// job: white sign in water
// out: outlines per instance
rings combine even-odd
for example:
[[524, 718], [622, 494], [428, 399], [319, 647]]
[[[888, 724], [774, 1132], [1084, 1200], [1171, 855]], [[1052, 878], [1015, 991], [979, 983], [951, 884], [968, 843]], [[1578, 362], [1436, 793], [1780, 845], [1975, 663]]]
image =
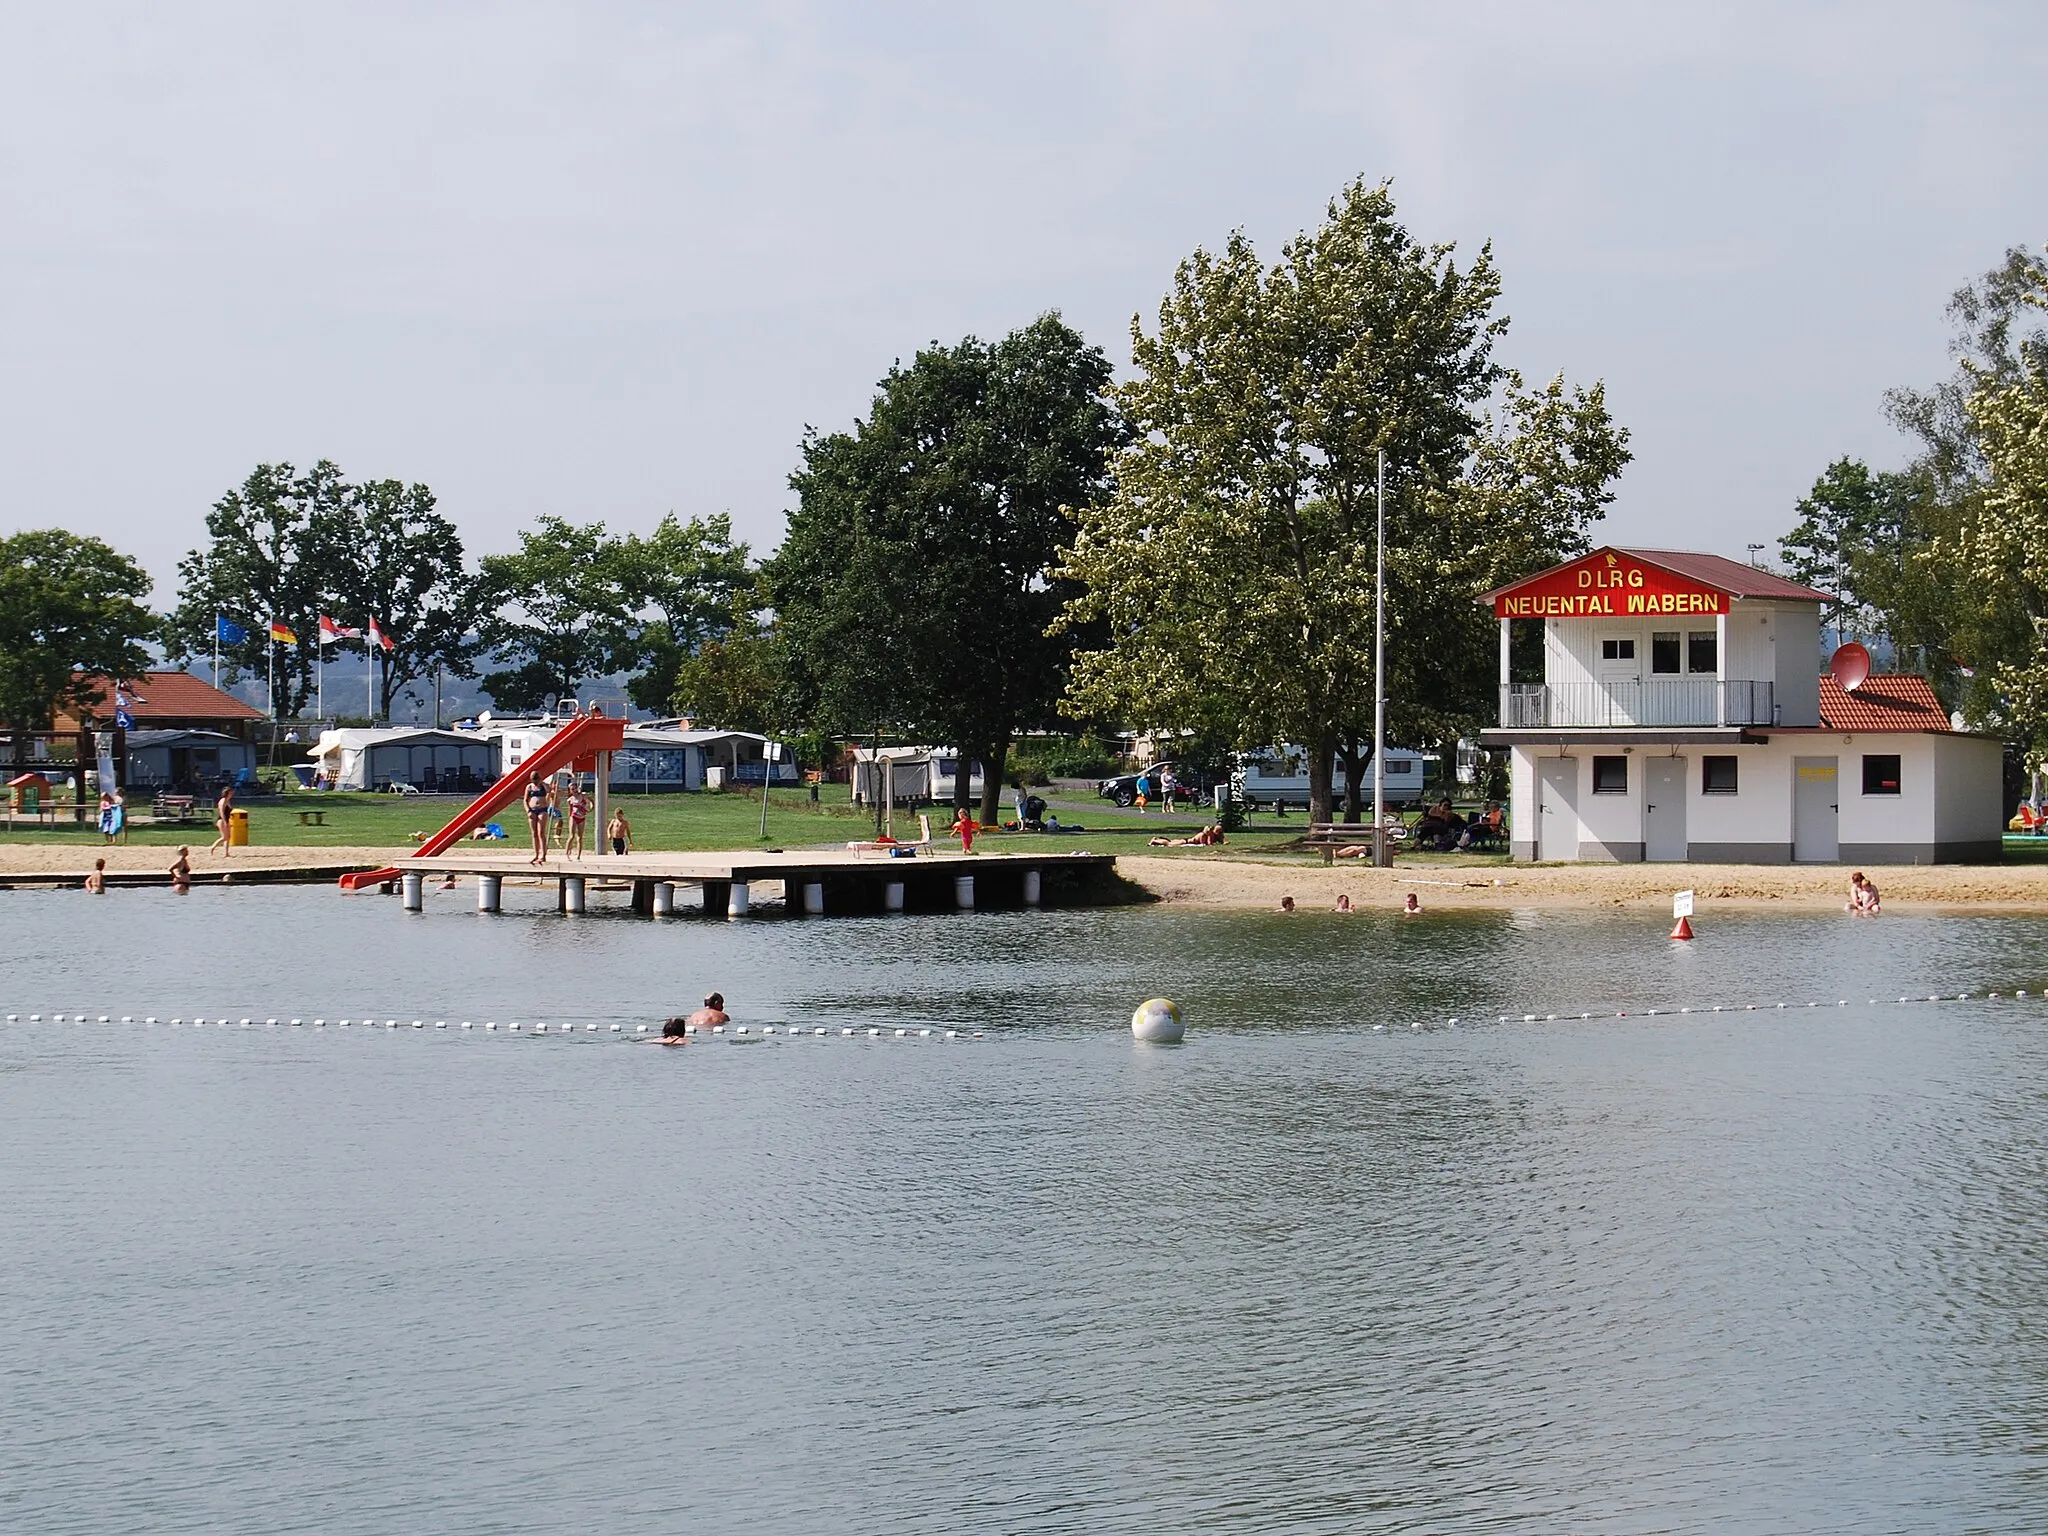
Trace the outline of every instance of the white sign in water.
[[1688, 918], [1693, 915], [1694, 905], [1694, 893], [1691, 889], [1675, 893], [1673, 899], [1673, 918]]

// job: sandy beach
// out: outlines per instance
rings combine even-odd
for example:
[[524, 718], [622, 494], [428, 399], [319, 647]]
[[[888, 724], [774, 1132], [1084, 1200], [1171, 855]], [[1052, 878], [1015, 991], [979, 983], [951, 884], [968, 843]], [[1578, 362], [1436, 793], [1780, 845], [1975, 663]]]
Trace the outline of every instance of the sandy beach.
[[[1669, 911], [1672, 893], [1691, 888], [1701, 909], [1717, 905], [1829, 911], [1844, 905], [1848, 872], [1846, 867], [1647, 864], [1470, 868], [1435, 866], [1379, 870], [1351, 860], [1337, 866], [1286, 864], [1228, 855], [1119, 856], [1118, 871], [1165, 902], [1224, 908], [1272, 908], [1287, 894], [1304, 908], [1329, 908], [1343, 892], [1360, 908], [1397, 908], [1412, 890], [1424, 908], [1639, 908]], [[1867, 867], [1889, 908], [2001, 908], [2048, 911], [2048, 865]]]
[[[1641, 908], [1667, 911], [1674, 891], [1691, 888], [1702, 909], [1718, 904], [1809, 910], [1839, 909], [1844, 900], [1848, 869], [1831, 866], [1601, 865], [1522, 867], [1413, 866], [1381, 871], [1351, 860], [1333, 867], [1224, 853], [1118, 854], [1118, 871], [1163, 903], [1218, 908], [1257, 909], [1276, 907], [1284, 894], [1306, 908], [1329, 908], [1343, 892], [1360, 908], [1396, 908], [1412, 890], [1426, 908]], [[1888, 907], [2048, 909], [2048, 864], [1868, 868]], [[410, 848], [246, 846], [229, 857], [206, 853], [201, 845], [190, 856], [195, 877], [205, 882], [234, 874], [299, 870], [316, 879], [403, 860]], [[87, 847], [0, 843], [0, 882], [11, 876], [82, 875], [103, 854], [110, 872], [162, 873], [173, 853], [161, 846]]]

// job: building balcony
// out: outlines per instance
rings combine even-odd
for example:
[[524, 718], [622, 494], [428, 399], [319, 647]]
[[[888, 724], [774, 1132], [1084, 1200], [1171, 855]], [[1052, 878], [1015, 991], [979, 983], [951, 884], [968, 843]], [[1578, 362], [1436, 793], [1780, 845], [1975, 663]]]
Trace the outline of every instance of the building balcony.
[[1592, 729], [1743, 726], [1769, 726], [1775, 723], [1774, 684], [1770, 681], [1697, 678], [1507, 686], [1501, 689], [1501, 725], [1503, 729], [1587, 728]]

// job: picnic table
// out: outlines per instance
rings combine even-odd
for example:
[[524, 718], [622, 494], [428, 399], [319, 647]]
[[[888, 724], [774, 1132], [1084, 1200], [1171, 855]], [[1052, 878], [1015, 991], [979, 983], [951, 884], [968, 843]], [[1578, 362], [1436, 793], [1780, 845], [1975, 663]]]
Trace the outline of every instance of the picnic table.
[[154, 797], [152, 804], [152, 815], [159, 821], [173, 819], [181, 822], [191, 820], [196, 802], [193, 795], [160, 794]]

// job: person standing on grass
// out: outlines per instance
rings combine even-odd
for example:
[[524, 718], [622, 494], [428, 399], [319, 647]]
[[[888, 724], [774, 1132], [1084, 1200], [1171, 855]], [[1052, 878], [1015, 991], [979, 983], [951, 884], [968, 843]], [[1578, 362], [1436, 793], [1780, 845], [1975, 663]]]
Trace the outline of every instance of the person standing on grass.
[[631, 825], [622, 810], [615, 810], [607, 825], [606, 834], [614, 855], [624, 855], [631, 850]]
[[537, 865], [545, 862], [548, 852], [545, 841], [549, 793], [536, 774], [530, 773], [524, 793], [524, 801], [529, 823], [533, 850], [529, 862]]
[[567, 808], [571, 856], [582, 859], [585, 849], [586, 823], [590, 807], [589, 799], [584, 795], [579, 784], [572, 782], [567, 797]]
[[230, 836], [233, 809], [233, 784], [223, 786], [216, 804], [216, 817], [217, 837], [209, 852], [219, 850], [224, 857], [231, 857], [231, 843]]

